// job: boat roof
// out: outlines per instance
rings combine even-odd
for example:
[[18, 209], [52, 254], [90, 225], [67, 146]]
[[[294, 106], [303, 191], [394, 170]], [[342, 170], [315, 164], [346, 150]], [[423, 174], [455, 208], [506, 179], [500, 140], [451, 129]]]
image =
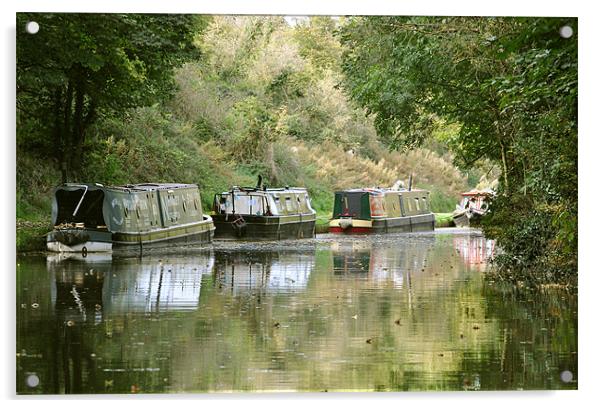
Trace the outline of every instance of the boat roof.
[[68, 190], [86, 187], [90, 190], [95, 190], [99, 189], [106, 190], [131, 191], [138, 191], [142, 192], [145, 191], [168, 190], [187, 188], [198, 188], [197, 184], [169, 183], [149, 183], [129, 184], [113, 186], [105, 186], [99, 183], [65, 183], [57, 187], [57, 189], [63, 189]]
[[233, 192], [239, 192], [248, 193], [252, 192], [263, 193], [288, 192], [295, 192], [302, 193], [307, 192], [307, 188], [297, 187], [293, 187], [271, 188], [265, 188], [267, 189], [252, 187], [245, 187], [233, 186], [230, 191], [226, 191], [221, 194], [229, 194]]
[[398, 189], [380, 188], [358, 188], [343, 190], [336, 191], [337, 194], [344, 193], [368, 193], [378, 195], [382, 194], [391, 193], [405, 192], [414, 191], [423, 192], [428, 190], [420, 189], [416, 188], [411, 190], [405, 189]]
[[483, 190], [474, 189], [467, 192], [461, 193], [461, 196], [489, 196], [494, 195], [494, 191], [489, 189]]

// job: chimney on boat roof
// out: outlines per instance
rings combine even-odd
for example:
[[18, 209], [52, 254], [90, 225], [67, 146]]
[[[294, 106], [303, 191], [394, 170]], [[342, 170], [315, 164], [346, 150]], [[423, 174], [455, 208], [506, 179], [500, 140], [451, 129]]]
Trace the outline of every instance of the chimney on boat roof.
[[260, 189], [262, 185], [262, 176], [260, 175], [258, 175], [258, 179], [256, 187], [256, 189]]

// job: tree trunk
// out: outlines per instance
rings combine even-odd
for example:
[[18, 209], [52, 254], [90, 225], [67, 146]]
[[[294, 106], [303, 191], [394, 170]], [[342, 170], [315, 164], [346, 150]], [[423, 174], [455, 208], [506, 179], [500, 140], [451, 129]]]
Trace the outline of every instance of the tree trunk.
[[67, 176], [62, 165], [64, 161], [64, 143], [62, 131], [61, 116], [62, 99], [63, 93], [61, 87], [57, 87], [55, 91], [54, 112], [54, 127], [53, 131], [54, 133], [53, 138], [54, 136], [55, 149], [54, 154], [57, 161], [58, 161], [61, 172], [62, 183], [67, 183]]
[[508, 170], [506, 152], [504, 144], [500, 141], [501, 151], [501, 156], [503, 168], [504, 186], [504, 195], [508, 195], [507, 194], [509, 188], [508, 181]]
[[62, 153], [61, 164], [60, 162], [62, 176], [65, 182], [67, 181], [71, 153], [69, 143], [69, 136], [71, 133], [71, 117], [72, 113], [73, 89], [70, 81], [66, 91], [63, 115], [63, 126], [61, 131], [62, 149]]
[[71, 170], [80, 174], [81, 159], [83, 142], [83, 119], [84, 95], [81, 84], [78, 83], [75, 94], [75, 103], [72, 134], [71, 141], [72, 139], [71, 150], [72, 151], [71, 158]]

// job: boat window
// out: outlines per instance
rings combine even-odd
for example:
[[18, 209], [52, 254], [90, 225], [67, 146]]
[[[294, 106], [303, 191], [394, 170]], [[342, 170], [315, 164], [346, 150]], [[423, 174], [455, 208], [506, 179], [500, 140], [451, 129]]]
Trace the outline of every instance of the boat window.
[[249, 214], [259, 215], [263, 215], [264, 213], [264, 202], [261, 196], [249, 196]]
[[[167, 201], [167, 206], [166, 211], [169, 218], [172, 223], [173, 223], [177, 222], [180, 217], [180, 215], [178, 209], [178, 200], [173, 191], [169, 190], [168, 192]], [[169, 194], [171, 191], [171, 195]]]
[[184, 212], [186, 212], [187, 209], [186, 202], [184, 199], [182, 202], [182, 207]]
[[280, 199], [280, 197], [279, 196], [275, 196], [275, 201], [277, 205], [279, 210], [281, 211], [285, 210], [284, 205]]
[[294, 210], [293, 203], [290, 196], [287, 196], [286, 199], [286, 208], [288, 212], [293, 212]]
[[[225, 205], [226, 212], [231, 213], [233, 212], [237, 214], [250, 215], [262, 215], [265, 213], [264, 202], [262, 196], [256, 195], [235, 195], [234, 202], [234, 208], [232, 208], [231, 200], [231, 196], [227, 197]], [[222, 198], [223, 201], [223, 195]]]
[[280, 213], [277, 197], [271, 194], [270, 194], [265, 197], [267, 206], [266, 209], [270, 209], [269, 210], [272, 216], [277, 215]]
[[420, 202], [419, 197], [415, 197], [416, 210], [421, 210]]

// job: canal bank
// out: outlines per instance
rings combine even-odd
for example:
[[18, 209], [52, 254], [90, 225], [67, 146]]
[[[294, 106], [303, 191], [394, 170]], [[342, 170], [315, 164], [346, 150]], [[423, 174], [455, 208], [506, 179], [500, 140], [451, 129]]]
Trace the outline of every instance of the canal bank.
[[46, 252], [46, 234], [53, 229], [50, 221], [38, 221], [16, 220], [16, 248], [17, 254], [29, 253], [30, 252]]
[[[49, 221], [37, 221], [17, 220], [16, 225], [16, 250], [18, 254], [24, 254], [32, 252], [42, 252], [46, 251], [46, 234], [53, 229]], [[453, 220], [450, 213], [435, 213], [435, 227], [440, 228], [453, 227]], [[328, 233], [328, 226], [329, 216], [317, 215], [315, 227], [316, 234]]]

